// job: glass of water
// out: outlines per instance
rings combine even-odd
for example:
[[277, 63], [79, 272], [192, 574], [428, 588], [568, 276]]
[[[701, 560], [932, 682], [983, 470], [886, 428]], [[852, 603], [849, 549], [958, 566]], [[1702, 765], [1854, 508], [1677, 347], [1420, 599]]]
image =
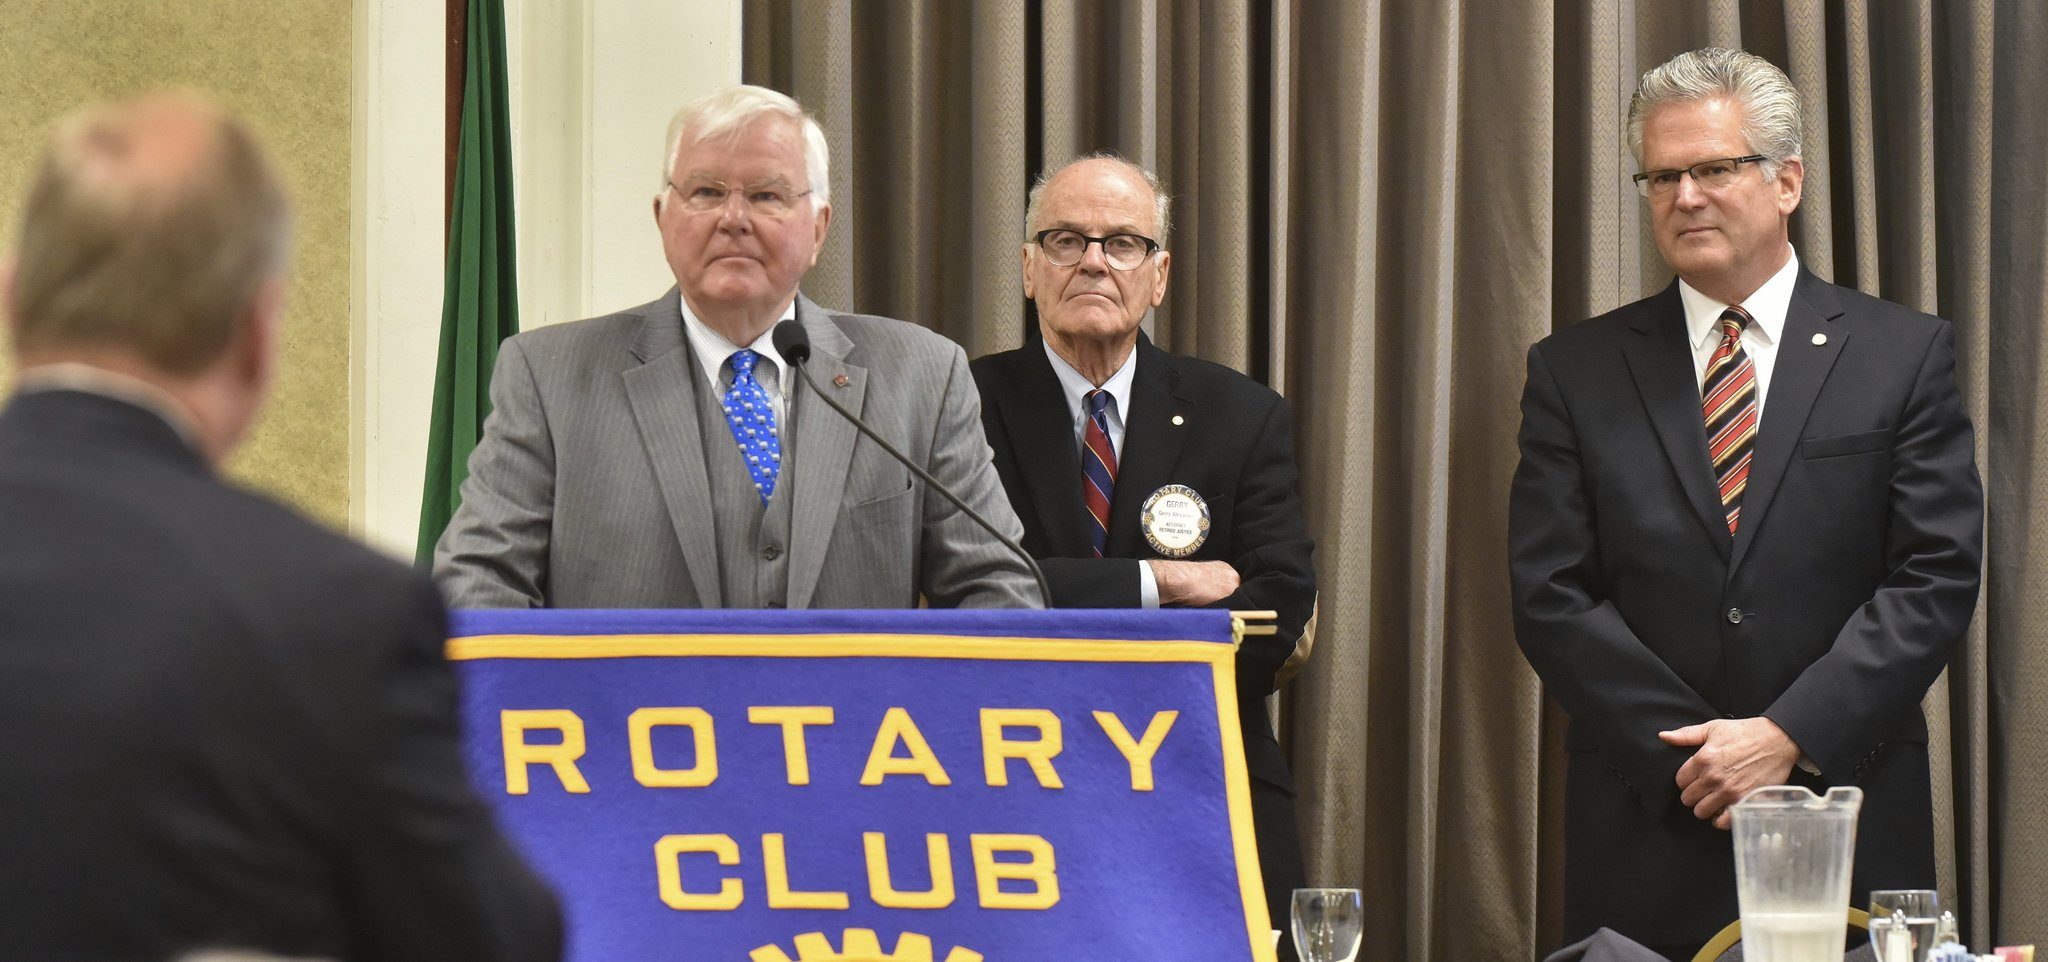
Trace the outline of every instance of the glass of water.
[[1293, 890], [1291, 912], [1294, 943], [1301, 962], [1351, 962], [1360, 948], [1362, 932], [1362, 892], [1353, 888], [1308, 888]]
[[[1872, 924], [1872, 949], [1882, 962], [1924, 962], [1934, 946], [1941, 914], [1937, 892], [1933, 890], [1882, 890], [1872, 892], [1870, 913], [1873, 920], [1886, 919], [1890, 924]], [[1886, 934], [1902, 926], [1908, 935], [1911, 954], [1906, 958], [1894, 958], [1895, 953], [1888, 952]]]

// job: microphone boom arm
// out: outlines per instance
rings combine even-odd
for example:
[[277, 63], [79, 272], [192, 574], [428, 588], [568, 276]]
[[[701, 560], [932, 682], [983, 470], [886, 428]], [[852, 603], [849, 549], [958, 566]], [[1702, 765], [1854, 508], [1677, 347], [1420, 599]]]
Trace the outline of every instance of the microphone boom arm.
[[805, 362], [792, 360], [790, 365], [810, 388], [813, 396], [821, 400], [856, 427], [864, 435], [909, 469], [932, 490], [937, 491], [981, 527], [996, 538], [1025, 562], [1039, 589], [1045, 609], [1053, 608], [1051, 591], [1040, 566], [1018, 542], [1005, 534], [979, 513], [967, 504], [947, 486], [914, 462], [874, 431], [860, 418], [820, 389], [809, 373]]

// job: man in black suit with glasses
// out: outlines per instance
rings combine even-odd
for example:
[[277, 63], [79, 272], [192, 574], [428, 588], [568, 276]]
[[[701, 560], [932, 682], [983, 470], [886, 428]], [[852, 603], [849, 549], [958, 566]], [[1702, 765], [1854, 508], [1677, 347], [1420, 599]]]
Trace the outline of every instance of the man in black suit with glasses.
[[1062, 166], [1041, 180], [1031, 193], [1022, 261], [1025, 294], [1036, 302], [1043, 343], [980, 358], [971, 366], [982, 396], [983, 423], [998, 472], [1025, 530], [1024, 545], [1041, 562], [1057, 607], [1201, 607], [1276, 611], [1277, 634], [1245, 638], [1236, 661], [1239, 710], [1261, 873], [1273, 926], [1287, 929], [1291, 891], [1304, 884], [1291, 775], [1265, 710], [1265, 699], [1307, 655], [1315, 632], [1316, 588], [1312, 551], [1298, 498], [1289, 407], [1277, 393], [1228, 367], [1160, 351], [1141, 331], [1140, 322], [1164, 296], [1172, 257], [1164, 248], [1170, 205], [1154, 174], [1113, 155], [1092, 155]]
[[1687, 958], [1737, 914], [1729, 807], [1754, 788], [1781, 783], [1864, 788], [1851, 902], [1866, 905], [1870, 889], [1935, 887], [1926, 725], [1919, 704], [1962, 638], [1977, 599], [1984, 513], [1971, 429], [1956, 386], [1954, 333], [1948, 322], [1823, 281], [1800, 267], [1787, 228], [1802, 189], [1800, 96], [1780, 69], [1751, 54], [1712, 47], [1683, 54], [1643, 75], [1628, 122], [1657, 248], [1679, 276], [1659, 294], [1553, 333], [1529, 350], [1518, 465], [1510, 501], [1510, 568], [1518, 644], [1571, 721], [1565, 809], [1567, 941], [1605, 925], [1676, 958]]

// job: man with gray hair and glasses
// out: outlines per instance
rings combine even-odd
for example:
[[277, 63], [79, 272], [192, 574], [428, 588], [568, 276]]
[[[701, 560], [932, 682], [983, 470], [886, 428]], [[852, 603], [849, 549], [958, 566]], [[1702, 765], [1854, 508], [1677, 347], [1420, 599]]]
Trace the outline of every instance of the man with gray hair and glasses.
[[1020, 259], [1024, 294], [1035, 302], [1042, 343], [977, 359], [972, 367], [982, 395], [984, 425], [1012, 506], [1025, 525], [1024, 546], [1041, 561], [1057, 607], [1198, 607], [1274, 610], [1277, 634], [1245, 637], [1236, 660], [1239, 713], [1260, 866], [1273, 925], [1286, 928], [1291, 890], [1304, 884], [1291, 777], [1264, 703], [1312, 643], [1317, 595], [1312, 550], [1298, 498], [1289, 406], [1276, 392], [1225, 366], [1161, 351], [1141, 330], [1141, 321], [1164, 297], [1172, 257], [1166, 248], [1170, 203], [1153, 173], [1111, 154], [1079, 158], [1043, 176], [1030, 194]]
[[799, 293], [799, 282], [816, 261], [831, 219], [826, 143], [818, 125], [790, 97], [761, 87], [737, 85], [685, 105], [670, 125], [661, 180], [650, 209], [677, 286], [649, 303], [611, 315], [522, 333], [504, 342], [490, 387], [493, 405], [456, 513], [436, 549], [435, 578], [459, 607], [760, 608], [1005, 607], [1037, 606], [1041, 597], [1022, 560], [868, 439], [801, 382], [770, 331], [792, 320], [809, 336], [809, 373], [818, 385], [1012, 538], [1022, 534], [990, 461], [966, 357], [957, 344], [905, 322], [825, 309]]
[[1627, 120], [1656, 246], [1678, 278], [1658, 294], [1554, 333], [1529, 350], [1518, 466], [1510, 499], [1510, 570], [1518, 644], [1570, 721], [1565, 815], [1567, 939], [1607, 926], [1682, 960], [1737, 915], [1729, 807], [1756, 787], [1861, 785], [1866, 794], [1857, 836], [1853, 903], [1875, 888], [1933, 888], [1935, 877], [1926, 726], [1919, 704], [1962, 638], [1978, 597], [1983, 509], [1970, 426], [1955, 381], [1954, 333], [1948, 322], [1823, 281], [1800, 267], [1787, 227], [1802, 190], [1800, 97], [1782, 71], [1750, 53], [1712, 48], [1685, 53], [1643, 75]]

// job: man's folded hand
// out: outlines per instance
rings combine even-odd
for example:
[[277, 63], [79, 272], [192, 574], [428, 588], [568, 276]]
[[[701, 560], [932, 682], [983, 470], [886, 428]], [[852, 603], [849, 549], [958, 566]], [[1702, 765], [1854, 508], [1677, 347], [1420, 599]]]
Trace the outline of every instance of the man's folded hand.
[[1757, 787], [1785, 783], [1801, 755], [1799, 747], [1775, 722], [1763, 717], [1743, 719], [1717, 719], [1658, 734], [1666, 744], [1698, 749], [1676, 774], [1681, 800], [1702, 820], [1712, 820], [1717, 828], [1728, 829], [1732, 821], [1728, 808]]
[[1199, 562], [1150, 559], [1145, 562], [1151, 566], [1158, 589], [1159, 603], [1163, 606], [1171, 605], [1197, 607], [1215, 603], [1236, 592], [1240, 584], [1240, 575], [1229, 563], [1221, 561], [1203, 561]]

